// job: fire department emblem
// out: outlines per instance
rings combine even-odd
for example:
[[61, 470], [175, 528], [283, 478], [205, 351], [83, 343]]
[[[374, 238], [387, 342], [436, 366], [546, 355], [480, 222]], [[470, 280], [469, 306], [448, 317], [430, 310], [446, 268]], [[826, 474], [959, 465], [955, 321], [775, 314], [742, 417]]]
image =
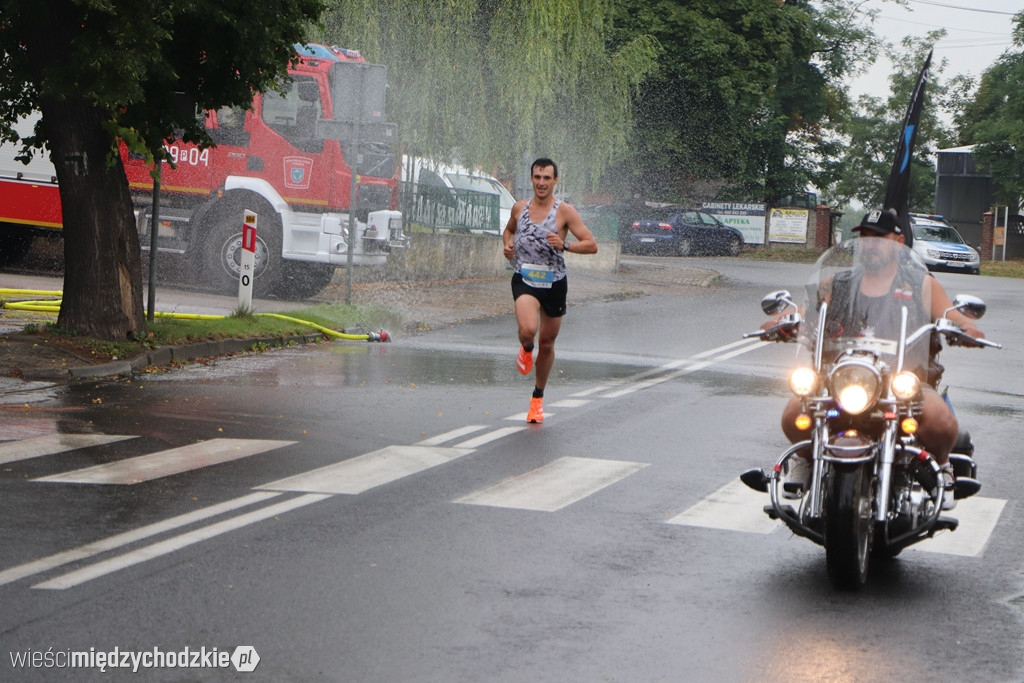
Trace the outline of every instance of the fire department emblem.
[[284, 172], [285, 174], [284, 183], [287, 188], [294, 189], [308, 189], [310, 185], [313, 161], [311, 158], [290, 156], [284, 158]]

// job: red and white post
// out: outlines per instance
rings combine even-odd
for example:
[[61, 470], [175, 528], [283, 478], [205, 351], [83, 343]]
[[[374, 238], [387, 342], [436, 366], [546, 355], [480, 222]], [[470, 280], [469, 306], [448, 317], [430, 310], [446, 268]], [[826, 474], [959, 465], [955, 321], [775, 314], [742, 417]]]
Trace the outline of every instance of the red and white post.
[[240, 259], [238, 306], [251, 311], [257, 229], [257, 213], [245, 209], [242, 233], [242, 248]]

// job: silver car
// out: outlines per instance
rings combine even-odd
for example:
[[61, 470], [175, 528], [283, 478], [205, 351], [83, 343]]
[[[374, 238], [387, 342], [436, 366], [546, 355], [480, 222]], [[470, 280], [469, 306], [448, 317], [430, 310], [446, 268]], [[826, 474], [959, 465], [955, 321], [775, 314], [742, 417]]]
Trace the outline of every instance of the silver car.
[[977, 251], [966, 243], [956, 229], [939, 216], [919, 214], [910, 214], [910, 219], [913, 229], [913, 249], [930, 271], [962, 272], [972, 274], [980, 274], [980, 257]]

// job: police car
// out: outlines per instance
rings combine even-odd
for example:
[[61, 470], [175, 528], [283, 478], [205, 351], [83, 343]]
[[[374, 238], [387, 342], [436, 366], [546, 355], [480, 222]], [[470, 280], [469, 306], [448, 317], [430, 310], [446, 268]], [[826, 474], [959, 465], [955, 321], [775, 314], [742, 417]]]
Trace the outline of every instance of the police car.
[[913, 228], [913, 249], [930, 271], [962, 272], [972, 274], [980, 274], [980, 258], [977, 251], [965, 243], [959, 232], [940, 216], [911, 213], [909, 218]]

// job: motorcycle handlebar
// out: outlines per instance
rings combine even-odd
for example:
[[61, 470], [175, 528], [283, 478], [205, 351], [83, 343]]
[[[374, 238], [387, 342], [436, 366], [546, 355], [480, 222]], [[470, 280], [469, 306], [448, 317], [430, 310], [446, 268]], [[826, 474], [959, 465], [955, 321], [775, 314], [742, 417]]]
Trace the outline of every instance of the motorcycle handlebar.
[[[941, 319], [918, 330], [908, 341], [913, 341], [926, 331], [937, 330], [947, 339], [947, 343], [953, 346], [1002, 348], [1002, 345], [982, 338], [976, 338], [966, 333], [955, 323], [947, 319]], [[801, 321], [797, 316], [785, 316], [767, 328], [743, 334], [742, 339], [757, 338], [767, 342], [786, 342], [795, 341]]]
[[1003, 345], [981, 338], [976, 338], [964, 332], [946, 331], [944, 333], [948, 342], [951, 346], [980, 347], [988, 347], [1001, 349]]
[[763, 341], [784, 342], [788, 342], [796, 340], [801, 321], [798, 315], [792, 314], [783, 317], [776, 321], [770, 326], [757, 331], [743, 334], [742, 338], [746, 339], [751, 338], [758, 338]]
[[1001, 344], [995, 343], [982, 338], [976, 338], [967, 333], [955, 322], [947, 318], [941, 318], [931, 325], [925, 327], [923, 330], [934, 329], [943, 335], [949, 345], [953, 346], [1002, 348]]

